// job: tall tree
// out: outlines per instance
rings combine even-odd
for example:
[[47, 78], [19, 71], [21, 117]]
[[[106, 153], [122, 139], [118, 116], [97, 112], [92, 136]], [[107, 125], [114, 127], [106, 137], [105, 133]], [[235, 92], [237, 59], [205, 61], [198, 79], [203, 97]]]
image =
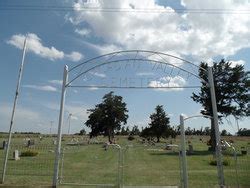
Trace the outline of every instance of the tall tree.
[[128, 118], [126, 104], [121, 96], [114, 95], [113, 92], [111, 92], [105, 95], [104, 95], [102, 103], [96, 105], [94, 109], [89, 109], [90, 114], [87, 121], [85, 122], [86, 126], [91, 128], [90, 137], [101, 135], [108, 136], [109, 142], [113, 143], [112, 142], [114, 137], [115, 130], [119, 131], [121, 127], [122, 124], [126, 124]]
[[[221, 124], [222, 117], [232, 115], [236, 118], [240, 118], [244, 116], [249, 116], [249, 110], [247, 106], [249, 99], [247, 95], [249, 88], [249, 83], [248, 74], [244, 70], [244, 65], [239, 65], [233, 66], [230, 62], [222, 59], [219, 63], [214, 62], [213, 67], [213, 72], [214, 80], [215, 92], [217, 103], [218, 116]], [[191, 98], [196, 102], [201, 104], [204, 107], [201, 111], [202, 114], [212, 116], [213, 114], [211, 101], [211, 97], [209, 87], [206, 83], [202, 82], [202, 85], [199, 93], [193, 93]], [[208, 81], [208, 77], [206, 72], [202, 69], [208, 69], [208, 64], [203, 62], [200, 64], [199, 75], [203, 80]], [[211, 148], [214, 152], [216, 144], [215, 135], [215, 130], [213, 121], [211, 119]]]
[[165, 112], [162, 105], [157, 105], [155, 109], [155, 113], [151, 114], [150, 116], [151, 122], [149, 124], [151, 132], [151, 134], [157, 138], [157, 142], [159, 142], [161, 137], [168, 136], [170, 135], [170, 130], [171, 128], [169, 123], [170, 123], [169, 119], [170, 119], [166, 113]]
[[140, 135], [140, 131], [138, 127], [139, 126], [134, 125], [130, 133], [130, 135]]

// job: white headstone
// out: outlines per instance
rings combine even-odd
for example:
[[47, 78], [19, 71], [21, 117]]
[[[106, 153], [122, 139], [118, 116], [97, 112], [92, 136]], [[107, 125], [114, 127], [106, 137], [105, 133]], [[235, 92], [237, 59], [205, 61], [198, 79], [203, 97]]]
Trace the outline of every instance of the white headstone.
[[16, 149], [13, 153], [13, 156], [14, 160], [20, 160], [19, 153], [18, 149], [17, 151]]

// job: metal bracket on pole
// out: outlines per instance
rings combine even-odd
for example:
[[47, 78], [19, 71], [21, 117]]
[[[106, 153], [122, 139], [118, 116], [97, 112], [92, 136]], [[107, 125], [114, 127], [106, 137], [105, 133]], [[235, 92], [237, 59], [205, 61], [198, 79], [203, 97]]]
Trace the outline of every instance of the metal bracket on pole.
[[182, 186], [183, 188], [187, 188], [188, 186], [188, 179], [187, 168], [186, 151], [185, 133], [184, 126], [184, 119], [183, 115], [180, 115], [180, 123], [181, 139], [181, 151], [182, 167], [183, 184]]
[[61, 152], [61, 146], [62, 128], [63, 123], [64, 109], [65, 100], [66, 90], [66, 85], [68, 81], [68, 67], [69, 66], [65, 65], [64, 70], [63, 81], [61, 97], [60, 110], [59, 120], [58, 129], [57, 141], [56, 154], [54, 168], [53, 183], [53, 187], [56, 187], [58, 183], [59, 169], [59, 164]]
[[213, 118], [215, 128], [216, 146], [216, 150], [217, 166], [217, 170], [219, 181], [219, 186], [222, 188], [223, 188], [225, 184], [224, 180], [224, 176], [222, 160], [221, 147], [221, 142], [219, 130], [218, 121], [218, 116], [216, 98], [214, 84], [213, 74], [212, 69], [212, 67], [208, 67], [208, 79], [210, 88], [211, 100], [212, 104]]
[[7, 143], [7, 147], [6, 149], [4, 161], [3, 168], [1, 183], [3, 184], [5, 179], [6, 170], [7, 166], [8, 158], [10, 147], [11, 139], [12, 135], [12, 131], [14, 122], [15, 111], [18, 99], [18, 95], [19, 93], [20, 87], [22, 76], [24, 64], [24, 61], [26, 52], [27, 36], [24, 41], [24, 45], [23, 49], [22, 60], [21, 65], [19, 70], [18, 81], [15, 96], [13, 108], [11, 118], [9, 130], [9, 134]]

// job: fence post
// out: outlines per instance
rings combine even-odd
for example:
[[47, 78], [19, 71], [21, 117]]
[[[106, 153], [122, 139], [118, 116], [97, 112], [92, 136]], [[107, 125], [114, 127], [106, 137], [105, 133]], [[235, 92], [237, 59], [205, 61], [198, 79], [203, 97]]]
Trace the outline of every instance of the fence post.
[[53, 185], [51, 186], [56, 187], [58, 183], [59, 167], [59, 164], [61, 152], [61, 146], [62, 128], [63, 123], [64, 109], [65, 100], [66, 90], [66, 85], [68, 81], [68, 67], [69, 66], [65, 65], [64, 70], [63, 80], [62, 89], [61, 98], [60, 111], [59, 120], [58, 129], [57, 142], [55, 162], [54, 167], [53, 184]]
[[216, 151], [217, 167], [217, 171], [219, 180], [219, 186], [222, 188], [223, 188], [225, 184], [224, 179], [223, 166], [222, 162], [221, 145], [220, 134], [218, 124], [218, 116], [216, 98], [214, 84], [213, 74], [212, 69], [212, 67], [208, 67], [208, 78], [210, 90], [212, 107], [213, 115], [213, 120], [211, 121], [214, 121], [216, 142]]
[[183, 115], [180, 115], [180, 123], [181, 139], [181, 151], [182, 167], [182, 171], [183, 187], [186, 188], [188, 187], [188, 180], [187, 169], [186, 152], [186, 147], [185, 136], [184, 123], [184, 119]]

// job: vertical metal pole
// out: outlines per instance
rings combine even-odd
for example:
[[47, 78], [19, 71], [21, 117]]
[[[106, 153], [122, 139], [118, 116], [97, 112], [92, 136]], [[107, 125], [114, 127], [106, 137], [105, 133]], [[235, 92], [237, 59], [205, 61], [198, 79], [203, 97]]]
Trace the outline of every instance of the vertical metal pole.
[[63, 81], [61, 97], [60, 110], [59, 120], [58, 129], [57, 141], [56, 154], [54, 166], [53, 186], [54, 187], [56, 187], [58, 183], [59, 168], [59, 164], [61, 151], [61, 146], [62, 128], [63, 123], [64, 109], [65, 100], [66, 90], [66, 85], [68, 81], [68, 67], [69, 66], [65, 65], [64, 70]]
[[53, 121], [50, 121], [51, 124], [50, 129], [50, 136], [52, 132]]
[[122, 163], [121, 159], [122, 161], [121, 156], [121, 148], [117, 148], [119, 149], [119, 154], [118, 158], [119, 156], [118, 163], [118, 188], [121, 188], [121, 172], [122, 168], [121, 170], [122, 166], [121, 161]]
[[184, 119], [183, 115], [180, 115], [180, 123], [181, 139], [181, 148], [182, 168], [183, 174], [182, 172], [183, 179], [182, 177], [183, 181], [183, 187], [186, 188], [188, 187], [188, 179], [187, 168], [186, 151], [185, 133], [184, 126]]
[[68, 136], [70, 134], [70, 130], [71, 122], [71, 118], [72, 114], [70, 112], [69, 117], [69, 121], [68, 132]]
[[218, 118], [217, 107], [216, 98], [214, 84], [213, 76], [212, 67], [208, 67], [208, 79], [210, 88], [211, 100], [212, 104], [213, 118], [215, 128], [216, 146], [216, 151], [217, 165], [217, 169], [219, 185], [222, 188], [223, 188], [225, 184], [224, 179], [223, 167], [222, 160], [221, 147], [220, 132], [219, 134]]
[[24, 41], [24, 45], [23, 49], [22, 60], [21, 65], [19, 70], [18, 81], [15, 96], [13, 108], [11, 118], [9, 130], [9, 132], [7, 146], [5, 154], [3, 169], [2, 178], [1, 183], [4, 183], [6, 171], [7, 166], [8, 158], [10, 147], [11, 139], [12, 135], [12, 131], [14, 122], [15, 111], [18, 99], [19, 92], [20, 88], [20, 85], [22, 77], [24, 63], [26, 51], [27, 37], [26, 37]]
[[60, 185], [62, 182], [63, 177], [63, 173], [64, 159], [64, 150], [62, 150], [62, 154], [61, 161], [62, 161], [61, 168], [60, 181]]

